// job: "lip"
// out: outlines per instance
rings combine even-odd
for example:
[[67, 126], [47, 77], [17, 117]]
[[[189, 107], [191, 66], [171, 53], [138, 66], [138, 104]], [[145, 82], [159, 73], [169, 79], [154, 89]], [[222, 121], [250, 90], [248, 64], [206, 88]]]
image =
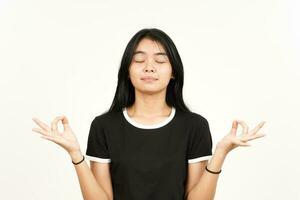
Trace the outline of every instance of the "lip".
[[149, 76], [144, 76], [146, 77], [142, 77], [141, 80], [148, 81], [154, 81], [159, 79]]

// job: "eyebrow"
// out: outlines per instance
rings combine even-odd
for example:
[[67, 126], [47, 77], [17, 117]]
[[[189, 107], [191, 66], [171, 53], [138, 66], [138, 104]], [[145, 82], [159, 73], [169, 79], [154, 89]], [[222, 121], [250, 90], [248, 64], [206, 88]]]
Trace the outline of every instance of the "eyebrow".
[[[142, 54], [147, 54], [143, 51], [135, 51], [133, 54], [133, 55], [141, 53]], [[168, 55], [164, 52], [158, 52], [153, 55]]]

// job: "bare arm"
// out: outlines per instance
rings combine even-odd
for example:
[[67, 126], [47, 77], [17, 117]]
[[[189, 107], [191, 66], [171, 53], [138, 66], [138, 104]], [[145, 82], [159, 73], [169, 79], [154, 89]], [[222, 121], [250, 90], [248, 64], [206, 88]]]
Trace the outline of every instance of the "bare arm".
[[[201, 177], [201, 178], [195, 186], [189, 191], [187, 196], [187, 200], [213, 200], [214, 198], [218, 180], [219, 174], [214, 174], [210, 173], [205, 170], [204, 171]], [[212, 171], [217, 171], [221, 170], [224, 160], [225, 160], [226, 154], [216, 149], [210, 161], [207, 166], [208, 169]]]
[[[265, 136], [265, 134], [258, 133], [258, 132], [265, 122], [264, 121], [258, 124], [255, 128], [248, 132], [248, 126], [244, 121], [236, 120], [232, 124], [232, 128], [228, 135], [227, 135], [218, 143], [215, 151], [210, 161], [207, 166], [208, 170], [217, 172], [221, 170], [224, 161], [226, 156], [230, 151], [239, 146], [251, 146], [247, 142], [251, 140]], [[215, 195], [219, 174], [213, 174], [205, 170], [197, 184], [187, 193], [187, 200], [213, 200]], [[243, 133], [237, 137], [236, 134], [238, 124], [241, 124], [243, 128]]]
[[[84, 200], [111, 200], [102, 187], [98, 183], [95, 177], [89, 167], [85, 159], [83, 162], [77, 165], [74, 165], [78, 178], [81, 190]], [[75, 163], [81, 160], [82, 158], [82, 153], [80, 152], [76, 152], [74, 153], [70, 153], [71, 158]]]
[[[33, 128], [32, 130], [42, 135], [41, 137], [45, 139], [49, 140], [59, 145], [65, 149], [69, 154], [73, 162], [77, 163], [83, 158], [83, 154], [81, 152], [79, 144], [75, 135], [72, 130], [66, 117], [67, 116], [60, 116], [55, 118], [52, 122], [50, 126], [36, 118], [33, 118], [33, 121], [41, 128]], [[105, 191], [101, 185], [97, 181], [91, 170], [87, 164], [85, 160], [78, 165], [74, 165], [77, 174], [80, 185], [81, 190], [84, 200], [111, 200], [110, 196]], [[62, 121], [64, 128], [64, 132], [59, 132], [57, 124], [60, 120]]]

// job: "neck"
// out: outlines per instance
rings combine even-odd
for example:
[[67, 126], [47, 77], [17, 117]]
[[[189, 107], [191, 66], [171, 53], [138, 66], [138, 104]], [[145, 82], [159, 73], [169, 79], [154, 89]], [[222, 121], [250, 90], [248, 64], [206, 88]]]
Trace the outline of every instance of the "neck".
[[127, 108], [128, 114], [131, 116], [154, 117], [159, 116], [169, 116], [171, 109], [166, 103], [165, 98], [165, 92], [158, 93], [152, 94], [147, 94], [136, 91], [135, 94], [136, 94], [134, 103], [131, 107]]

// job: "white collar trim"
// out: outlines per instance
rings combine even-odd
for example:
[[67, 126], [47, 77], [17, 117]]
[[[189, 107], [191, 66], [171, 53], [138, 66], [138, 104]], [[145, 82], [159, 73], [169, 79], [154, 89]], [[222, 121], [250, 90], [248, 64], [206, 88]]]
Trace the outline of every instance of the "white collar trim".
[[144, 129], [149, 129], [158, 128], [163, 126], [167, 124], [172, 120], [175, 115], [176, 109], [175, 107], [172, 107], [171, 114], [163, 121], [155, 124], [147, 125], [141, 124], [135, 121], [131, 118], [129, 116], [127, 112], [127, 110], [125, 106], [123, 109], [123, 114], [126, 120], [131, 124], [136, 127]]

